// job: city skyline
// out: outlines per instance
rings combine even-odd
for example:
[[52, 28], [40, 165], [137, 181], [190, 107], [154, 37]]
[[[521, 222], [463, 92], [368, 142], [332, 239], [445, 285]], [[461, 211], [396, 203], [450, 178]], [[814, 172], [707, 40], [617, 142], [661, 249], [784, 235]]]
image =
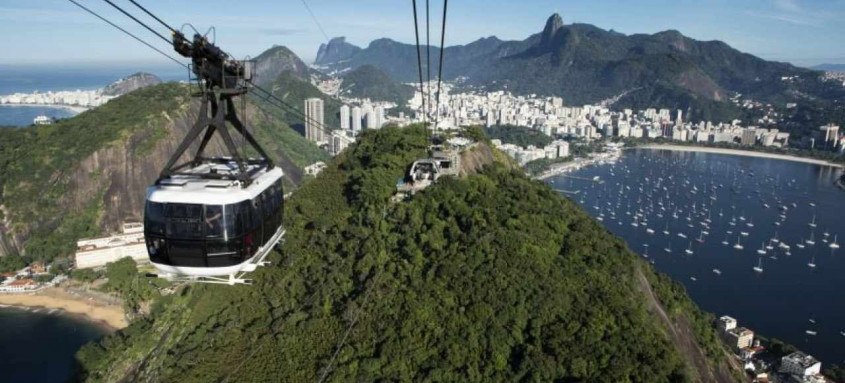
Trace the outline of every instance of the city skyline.
[[[826, 63], [845, 63], [845, 48], [836, 40], [845, 30], [837, 21], [845, 17], [845, 1], [797, 0], [755, 0], [738, 4], [724, 0], [666, 2], [655, 0], [619, 4], [610, 0], [569, 3], [565, 6], [550, 0], [534, 0], [527, 3], [473, 0], [451, 4], [447, 28], [446, 45], [463, 45], [480, 38], [494, 35], [504, 40], [520, 40], [540, 31], [546, 18], [557, 11], [567, 23], [586, 23], [628, 34], [657, 32], [673, 28], [698, 40], [721, 40], [740, 50], [770, 60], [786, 61], [802, 67]], [[274, 45], [286, 45], [307, 62], [312, 62], [321, 43], [332, 37], [345, 36], [353, 45], [366, 46], [372, 40], [384, 37], [407, 43], [414, 40], [413, 23], [410, 2], [379, 0], [352, 3], [335, 0], [286, 1], [276, 4], [246, 1], [238, 4], [238, 16], [232, 16], [231, 4], [220, 0], [205, 2], [202, 9], [195, 2], [150, 0], [141, 3], [175, 27], [191, 21], [202, 32], [214, 25], [218, 43], [236, 56], [254, 56]], [[130, 62], [166, 65], [166, 59], [64, 0], [49, 0], [34, 4], [0, 4], [0, 31], [8, 36], [20, 36], [0, 41], [0, 49], [7, 53], [0, 61], [4, 65], [67, 63], [85, 64]], [[165, 43], [133, 23], [104, 2], [88, 0], [81, 3], [161, 48], [168, 49]], [[432, 43], [439, 36], [441, 3], [432, 1]], [[137, 14], [142, 13], [129, 2], [116, 2]], [[145, 18], [158, 28], [163, 35], [164, 28]], [[308, 7], [319, 23], [319, 27], [309, 13]]]

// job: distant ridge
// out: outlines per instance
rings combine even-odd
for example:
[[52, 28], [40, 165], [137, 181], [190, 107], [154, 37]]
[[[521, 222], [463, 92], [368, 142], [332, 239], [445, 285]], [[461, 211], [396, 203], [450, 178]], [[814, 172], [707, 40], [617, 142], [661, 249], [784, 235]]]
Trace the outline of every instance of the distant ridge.
[[[568, 105], [581, 105], [614, 98], [626, 94], [616, 102], [615, 107], [657, 107], [686, 110], [691, 119], [723, 121], [746, 117], [745, 112], [728, 101], [735, 94], [761, 102], [784, 106], [788, 103], [813, 103], [814, 115], [809, 124], [825, 121], [822, 112], [830, 102], [842, 96], [842, 89], [823, 82], [816, 71], [785, 63], [768, 61], [737, 50], [722, 41], [701, 41], [690, 38], [675, 29], [652, 34], [624, 34], [587, 24], [565, 24], [562, 15], [552, 14], [541, 31], [520, 41], [503, 41], [495, 37], [483, 38], [469, 44], [445, 48], [443, 75], [448, 81], [464, 76], [467, 85], [493, 90], [504, 89], [523, 94], [553, 95], [563, 97]], [[417, 79], [416, 46], [382, 38], [373, 41], [365, 48], [359, 48], [337, 39], [334, 45], [342, 44], [344, 49], [321, 48], [320, 65], [331, 70], [352, 70], [365, 65], [375, 66], [399, 82], [413, 82]], [[439, 49], [432, 49], [432, 62], [439, 61]], [[781, 78], [797, 78], [801, 81], [783, 82]]]
[[822, 64], [814, 66], [811, 68], [813, 69], [826, 71], [845, 72], [845, 64], [833, 64], [825, 63], [827, 64]]
[[146, 87], [162, 83], [162, 80], [158, 77], [152, 74], [143, 72], [139, 72], [123, 78], [107, 86], [103, 90], [103, 94], [109, 96], [119, 96]]

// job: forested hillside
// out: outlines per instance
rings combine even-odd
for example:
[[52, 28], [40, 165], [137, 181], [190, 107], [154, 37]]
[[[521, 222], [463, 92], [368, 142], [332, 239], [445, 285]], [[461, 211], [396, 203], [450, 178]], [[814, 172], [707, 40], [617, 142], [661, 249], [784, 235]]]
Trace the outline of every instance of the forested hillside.
[[491, 160], [481, 172], [459, 179], [445, 179], [407, 202], [389, 203], [396, 182], [412, 161], [425, 153], [428, 136], [422, 127], [392, 128], [366, 132], [358, 143], [339, 156], [315, 179], [306, 182], [285, 204], [286, 240], [271, 258], [273, 264], [254, 273], [255, 286], [189, 285], [160, 302], [149, 317], [138, 320], [123, 331], [83, 348], [77, 355], [84, 381], [168, 381], [191, 382], [223, 381], [334, 382], [367, 381], [627, 381], [650, 382], [687, 381], [729, 381], [733, 379], [710, 321], [688, 300], [681, 287], [660, 276], [576, 206], [545, 185]]

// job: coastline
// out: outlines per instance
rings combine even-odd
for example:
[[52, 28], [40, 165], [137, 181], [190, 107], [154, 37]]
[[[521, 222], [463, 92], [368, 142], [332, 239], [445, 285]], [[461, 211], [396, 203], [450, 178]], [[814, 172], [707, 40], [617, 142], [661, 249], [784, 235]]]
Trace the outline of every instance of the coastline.
[[709, 147], [691, 146], [652, 144], [639, 146], [626, 148], [626, 150], [635, 149], [665, 150], [674, 151], [701, 152], [708, 153], [734, 155], [741, 156], [773, 159], [812, 164], [823, 166], [827, 166], [839, 168], [843, 168], [843, 165], [817, 159], [780, 154], [772, 153], [768, 153], [753, 151], [737, 149], [713, 148]]
[[11, 306], [19, 308], [34, 308], [57, 309], [67, 314], [79, 316], [87, 320], [101, 325], [111, 331], [119, 330], [128, 326], [122, 306], [110, 305], [74, 296], [60, 288], [49, 288], [35, 293], [7, 294], [0, 294], [0, 305]]
[[75, 114], [79, 114], [91, 109], [87, 107], [67, 105], [51, 104], [15, 104], [8, 103], [4, 104], [0, 104], [0, 107], [39, 107], [50, 108], [65, 109], [70, 111]]

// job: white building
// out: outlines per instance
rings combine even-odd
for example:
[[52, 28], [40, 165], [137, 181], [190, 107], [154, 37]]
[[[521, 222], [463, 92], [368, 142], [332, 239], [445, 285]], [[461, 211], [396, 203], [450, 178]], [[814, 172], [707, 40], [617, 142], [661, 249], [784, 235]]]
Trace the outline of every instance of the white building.
[[735, 329], [737, 326], [737, 320], [732, 317], [726, 315], [719, 318], [719, 327], [721, 331], [726, 332]]
[[354, 106], [351, 111], [351, 127], [352, 131], [356, 134], [361, 131], [362, 127], [362, 110], [359, 106]]
[[86, 239], [82, 239], [77, 242], [78, 249], [75, 256], [76, 260], [76, 267], [80, 269], [100, 267], [126, 257], [130, 257], [138, 262], [146, 262], [149, 260], [144, 240], [143, 229], [143, 225], [139, 223], [125, 223], [123, 226], [123, 233], [105, 237]]
[[305, 132], [306, 138], [310, 141], [317, 143], [325, 142], [324, 130], [324, 104], [322, 99], [316, 98], [310, 98], [305, 100]]
[[783, 357], [781, 363], [780, 372], [805, 377], [820, 374], [821, 368], [821, 363], [813, 357], [802, 352], [798, 351]]
[[304, 172], [308, 175], [314, 176], [316, 177], [321, 171], [325, 169], [327, 165], [323, 162], [322, 161], [318, 161], [313, 164], [309, 165], [304, 168]]
[[349, 130], [350, 128], [350, 109], [348, 105], [342, 105], [340, 109], [340, 126], [341, 130]]
[[354, 139], [348, 135], [348, 131], [344, 130], [333, 130], [329, 142], [329, 151], [331, 155], [335, 156], [339, 154], [350, 145], [354, 142]]

